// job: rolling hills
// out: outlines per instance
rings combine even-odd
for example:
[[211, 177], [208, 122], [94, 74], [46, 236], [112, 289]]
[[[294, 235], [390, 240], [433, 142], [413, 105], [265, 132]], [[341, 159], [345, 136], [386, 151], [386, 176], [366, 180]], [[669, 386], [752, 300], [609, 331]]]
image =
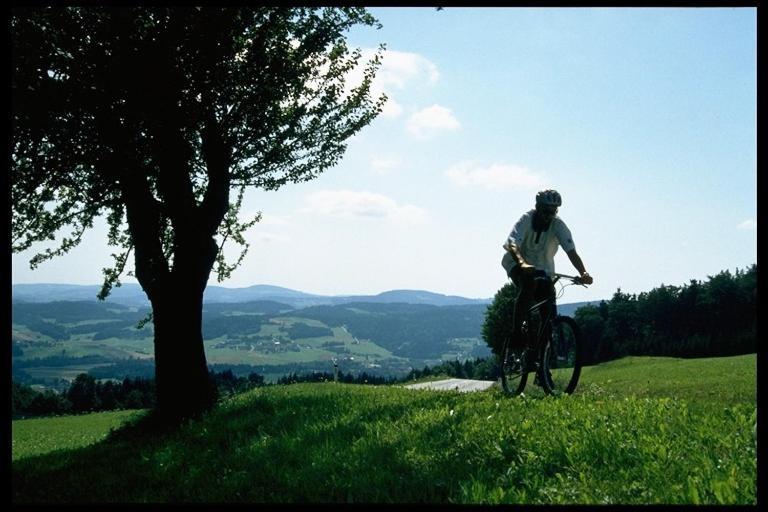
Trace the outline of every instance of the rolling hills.
[[[249, 287], [233, 288], [217, 286], [207, 286], [204, 295], [204, 303], [232, 303], [256, 301], [273, 301], [287, 304], [294, 308], [318, 305], [334, 305], [353, 302], [391, 303], [396, 302], [417, 304], [446, 305], [485, 304], [490, 303], [491, 299], [473, 299], [457, 296], [452, 296], [421, 290], [396, 290], [386, 291], [376, 295], [353, 295], [331, 296], [312, 294], [272, 285], [254, 285]], [[13, 302], [39, 302], [95, 300], [100, 289], [99, 285], [43, 284], [13, 284], [12, 289]], [[150, 306], [146, 296], [138, 284], [127, 283], [113, 289], [106, 302], [134, 306]]]
[[[480, 335], [488, 300], [448, 296], [417, 290], [394, 290], [371, 296], [322, 297], [278, 287], [259, 285], [240, 289], [209, 288], [210, 295], [203, 308], [203, 332], [208, 362], [218, 371], [228, 368], [239, 374], [258, 373], [272, 381], [287, 373], [327, 372], [337, 363], [341, 371], [386, 376], [402, 376], [410, 370], [448, 360], [484, 357], [491, 353]], [[89, 372], [97, 378], [149, 377], [153, 375], [153, 332], [151, 322], [136, 328], [150, 313], [148, 305], [139, 301], [141, 290], [128, 284], [117, 289], [107, 301], [95, 301], [96, 287], [65, 285], [14, 285], [12, 308], [12, 346], [14, 379], [30, 384], [61, 387], [79, 373]], [[567, 314], [583, 303], [559, 305], [561, 313]]]

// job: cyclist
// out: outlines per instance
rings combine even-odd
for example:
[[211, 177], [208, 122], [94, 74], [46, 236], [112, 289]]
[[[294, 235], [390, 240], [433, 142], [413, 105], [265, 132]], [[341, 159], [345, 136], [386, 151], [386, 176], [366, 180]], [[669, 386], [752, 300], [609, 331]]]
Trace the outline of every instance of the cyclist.
[[592, 284], [593, 278], [588, 274], [582, 261], [576, 250], [569, 228], [556, 214], [562, 203], [561, 195], [556, 190], [544, 190], [537, 193], [535, 203], [535, 209], [528, 211], [517, 221], [503, 246], [506, 251], [502, 260], [502, 265], [519, 290], [514, 309], [513, 320], [513, 333], [512, 340], [518, 342], [522, 341], [521, 328], [522, 320], [533, 299], [540, 301], [555, 295], [554, 285], [549, 281], [535, 280], [536, 275], [554, 274], [554, 256], [560, 246], [565, 251], [573, 265], [579, 273], [584, 284]]

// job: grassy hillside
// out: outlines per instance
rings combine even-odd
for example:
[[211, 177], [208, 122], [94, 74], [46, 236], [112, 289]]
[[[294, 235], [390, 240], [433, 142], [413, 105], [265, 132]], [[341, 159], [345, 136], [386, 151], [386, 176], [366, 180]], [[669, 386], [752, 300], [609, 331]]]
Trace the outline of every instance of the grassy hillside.
[[755, 403], [757, 386], [756, 377], [756, 355], [745, 355], [732, 357], [693, 359], [687, 359], [663, 357], [626, 357], [609, 363], [583, 368], [580, 380], [580, 387], [593, 385], [607, 393], [618, 396], [631, 395], [652, 398], [679, 398], [697, 406], [726, 406], [737, 403]]
[[[629, 358], [585, 369], [578, 393], [566, 398], [506, 398], [495, 389], [471, 394], [328, 383], [265, 387], [232, 398], [204, 417], [173, 433], [118, 435], [85, 447], [71, 447], [71, 433], [56, 428], [56, 419], [13, 422], [14, 449], [12, 470], [14, 502], [438, 502], [449, 503], [697, 503], [756, 504], [756, 355], [726, 358], [691, 360], [652, 358]], [[48, 453], [29, 449], [30, 430], [46, 423], [62, 438], [47, 445]], [[89, 415], [76, 420], [90, 423]]]

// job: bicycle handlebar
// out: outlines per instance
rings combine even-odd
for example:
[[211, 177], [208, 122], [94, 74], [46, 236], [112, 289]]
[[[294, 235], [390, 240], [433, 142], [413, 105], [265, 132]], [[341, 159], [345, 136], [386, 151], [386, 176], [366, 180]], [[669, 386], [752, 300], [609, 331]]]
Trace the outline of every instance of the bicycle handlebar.
[[577, 284], [582, 286], [587, 287], [587, 284], [583, 282], [581, 276], [574, 276], [563, 274], [558, 273], [554, 273], [553, 275], [555, 282], [559, 279], [566, 279], [570, 280], [573, 284]]
[[[570, 280], [573, 284], [577, 284], [585, 287], [589, 286], [584, 282], [580, 276], [574, 276], [563, 274], [557, 273], [553, 273], [551, 277], [554, 277], [553, 283], [562, 278]], [[503, 247], [505, 250], [509, 250], [507, 244], [504, 244]], [[537, 266], [537, 271], [540, 270]]]

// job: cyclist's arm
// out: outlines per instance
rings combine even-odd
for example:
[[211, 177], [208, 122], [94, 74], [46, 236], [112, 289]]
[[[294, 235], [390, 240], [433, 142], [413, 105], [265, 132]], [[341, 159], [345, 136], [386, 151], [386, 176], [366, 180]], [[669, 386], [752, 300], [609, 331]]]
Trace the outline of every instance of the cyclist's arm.
[[533, 266], [526, 262], [521, 253], [519, 247], [515, 244], [508, 240], [503, 246], [514, 258], [518, 266], [522, 269], [534, 268]]
[[514, 259], [518, 268], [523, 271], [529, 272], [536, 268], [527, 262], [523, 256], [519, 246], [516, 243], [524, 238], [524, 234], [530, 227], [532, 221], [530, 211], [529, 213], [523, 214], [515, 224], [506, 241], [503, 247]]
[[587, 284], [592, 284], [593, 278], [588, 274], [582, 261], [575, 248], [566, 252], [566, 253], [574, 267], [576, 268], [583, 280]]

